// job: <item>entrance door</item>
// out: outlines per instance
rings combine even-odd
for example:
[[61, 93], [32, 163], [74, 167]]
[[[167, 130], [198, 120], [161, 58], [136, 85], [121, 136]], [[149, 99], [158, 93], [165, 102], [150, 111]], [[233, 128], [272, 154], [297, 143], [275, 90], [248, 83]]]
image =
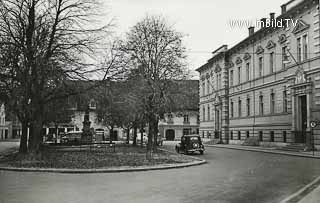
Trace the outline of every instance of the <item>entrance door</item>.
[[298, 126], [299, 130], [296, 133], [296, 142], [299, 143], [304, 143], [306, 142], [306, 138], [307, 120], [307, 100], [306, 95], [299, 97], [299, 112], [298, 116], [299, 118], [299, 122]]
[[8, 139], [8, 131], [9, 130], [5, 129], [5, 139]]
[[118, 141], [118, 131], [116, 130], [110, 132], [110, 137], [112, 141]]
[[174, 140], [175, 138], [175, 131], [173, 129], [169, 129], [167, 130], [166, 131], [166, 140]]

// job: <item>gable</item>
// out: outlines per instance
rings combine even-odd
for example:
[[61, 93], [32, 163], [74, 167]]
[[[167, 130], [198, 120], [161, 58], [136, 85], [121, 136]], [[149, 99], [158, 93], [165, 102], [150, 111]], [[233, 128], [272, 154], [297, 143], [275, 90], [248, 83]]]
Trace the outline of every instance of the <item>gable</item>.
[[244, 58], [244, 60], [248, 60], [252, 57], [251, 56], [249, 53], [245, 53], [243, 60]]
[[282, 43], [286, 42], [287, 38], [285, 34], [281, 34], [279, 37], [278, 43], [279, 42], [280, 44], [284, 44]]
[[269, 49], [271, 49], [275, 47], [277, 45], [271, 40], [269, 41], [268, 42], [266, 48]]
[[221, 68], [219, 64], [217, 64], [215, 68], [215, 71], [216, 73], [221, 71]]
[[292, 32], [292, 33], [296, 34], [300, 32], [309, 28], [311, 26], [302, 20], [300, 18], [297, 23]]
[[237, 57], [236, 62], [236, 64], [238, 64], [242, 63], [242, 59], [239, 57]]
[[263, 50], [262, 46], [259, 45], [257, 48], [256, 53], [259, 54], [263, 53], [264, 52], [264, 48]]

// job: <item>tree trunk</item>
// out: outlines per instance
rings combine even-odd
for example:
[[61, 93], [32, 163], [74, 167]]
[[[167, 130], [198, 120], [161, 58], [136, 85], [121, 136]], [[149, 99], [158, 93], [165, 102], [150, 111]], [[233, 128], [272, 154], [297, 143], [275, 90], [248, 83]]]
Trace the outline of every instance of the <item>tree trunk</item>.
[[112, 125], [110, 131], [109, 135], [109, 139], [110, 143], [112, 143], [112, 139], [114, 131], [114, 127]]
[[143, 145], [143, 134], [144, 128], [142, 127], [140, 129], [140, 133], [141, 139], [140, 142], [142, 148]]
[[126, 143], [129, 144], [130, 138], [130, 128], [129, 127], [126, 129], [127, 133], [126, 131], [127, 136]]
[[22, 153], [27, 153], [28, 151], [28, 136], [27, 138], [28, 130], [28, 123], [27, 121], [23, 121], [21, 122], [22, 126], [22, 133], [20, 139], [20, 143], [19, 152]]
[[38, 153], [43, 139], [42, 138], [42, 134], [43, 120], [41, 115], [37, 115], [36, 118], [33, 123], [32, 127], [30, 128], [32, 132], [32, 136], [30, 133], [30, 137], [32, 137], [29, 150], [32, 153]]
[[153, 150], [156, 151], [158, 144], [158, 140], [157, 142], [158, 138], [158, 134], [159, 130], [158, 129], [158, 125], [159, 119], [157, 118], [155, 118], [154, 125], [153, 124], [154, 130], [154, 139]]
[[138, 127], [134, 126], [133, 131], [133, 145], [136, 146], [137, 145], [137, 141], [136, 143], [137, 139], [137, 128]]

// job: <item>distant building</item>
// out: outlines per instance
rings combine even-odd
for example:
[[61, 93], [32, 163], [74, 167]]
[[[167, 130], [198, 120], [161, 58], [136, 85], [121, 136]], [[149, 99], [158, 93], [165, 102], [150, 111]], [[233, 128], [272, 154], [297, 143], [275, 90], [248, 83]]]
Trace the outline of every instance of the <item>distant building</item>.
[[10, 130], [11, 128], [10, 124], [7, 120], [6, 122], [6, 116], [5, 107], [3, 103], [0, 103], [0, 140], [4, 140], [12, 138], [12, 135]]
[[199, 83], [198, 80], [182, 80], [184, 81], [179, 81], [174, 85], [170, 91], [172, 93], [176, 92], [178, 94], [173, 94], [172, 97], [174, 101], [172, 107], [172, 111], [165, 113], [164, 118], [159, 121], [159, 132], [161, 136], [167, 140], [175, 140], [180, 139], [182, 135], [195, 134], [199, 134], [199, 112], [198, 108], [199, 98], [199, 91], [198, 87]]
[[320, 49], [319, 2], [312, 0], [293, 0], [281, 6], [282, 12], [277, 18], [273, 12], [268, 19], [264, 18], [260, 22], [274, 22], [286, 19], [292, 20], [288, 26], [278, 27], [263, 26], [256, 33], [253, 26], [249, 28], [249, 36], [230, 49], [225, 45], [219, 48], [208, 62], [199, 68], [200, 78], [200, 134], [204, 135], [213, 134], [224, 143], [239, 144], [243, 143], [247, 138], [254, 137], [259, 140], [261, 145], [271, 145], [283, 146], [289, 143], [298, 143], [309, 146], [312, 141], [320, 148], [320, 127], [315, 128], [312, 137], [311, 132], [310, 120], [320, 120]]
[[182, 135], [197, 134], [199, 133], [198, 111], [197, 109], [196, 109], [192, 111], [190, 111], [167, 113], [165, 114], [165, 118], [160, 121], [159, 124], [159, 134], [167, 140], [175, 140], [180, 139]]

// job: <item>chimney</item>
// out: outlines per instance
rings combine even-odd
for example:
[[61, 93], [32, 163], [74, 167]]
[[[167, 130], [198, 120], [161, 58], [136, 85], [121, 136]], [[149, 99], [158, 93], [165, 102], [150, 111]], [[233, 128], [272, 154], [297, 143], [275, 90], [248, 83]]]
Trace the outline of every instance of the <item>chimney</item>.
[[271, 21], [275, 19], [275, 13], [270, 13], [270, 19]]
[[252, 26], [248, 28], [249, 32], [249, 36], [250, 36], [254, 34], [254, 27]]
[[287, 13], [286, 12], [286, 4], [285, 4], [281, 6], [281, 14]]

